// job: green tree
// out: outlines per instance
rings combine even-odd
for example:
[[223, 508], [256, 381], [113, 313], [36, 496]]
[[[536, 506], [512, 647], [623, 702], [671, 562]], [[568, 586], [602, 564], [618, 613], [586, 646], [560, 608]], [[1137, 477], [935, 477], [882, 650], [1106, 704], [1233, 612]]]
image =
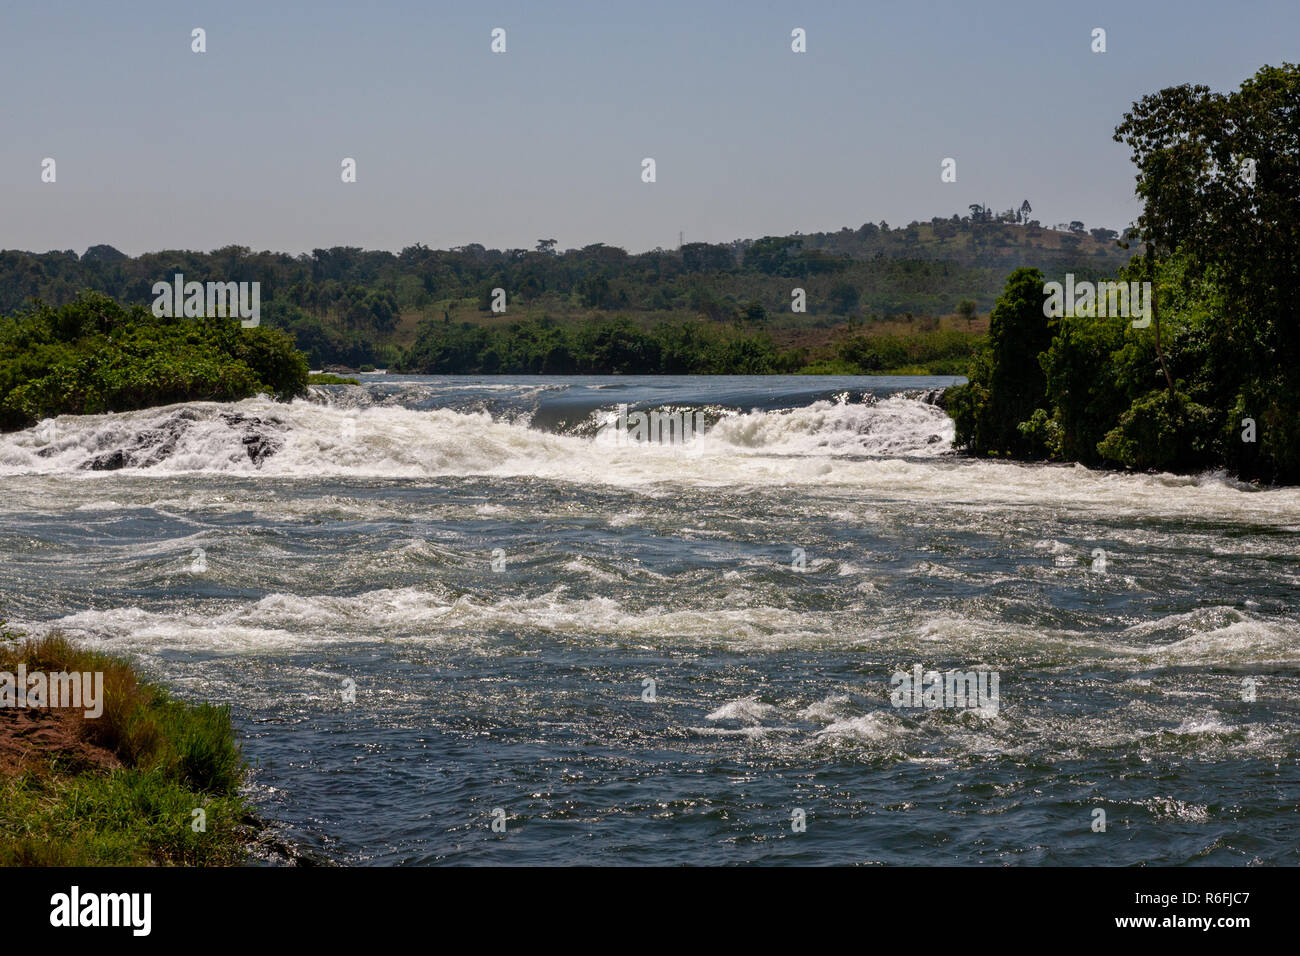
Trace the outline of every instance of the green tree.
[[989, 345], [972, 367], [969, 385], [952, 390], [948, 402], [956, 424], [956, 442], [979, 454], [1030, 456], [1046, 453], [1017, 427], [1040, 409], [1047, 411], [1045, 375], [1038, 358], [1051, 345], [1053, 330], [1051, 321], [1044, 314], [1043, 274], [1036, 269], [1018, 268], [1010, 276], [990, 315]]
[[[1218, 371], [1209, 401], [1217, 417], [1215, 428], [1225, 433], [1237, 430], [1241, 414], [1270, 425], [1260, 429], [1258, 450], [1228, 441], [1230, 461], [1245, 473], [1260, 477], [1300, 481], [1300, 323], [1295, 322], [1295, 303], [1300, 295], [1300, 177], [1300, 67], [1285, 63], [1280, 67], [1264, 66], [1235, 92], [1217, 93], [1202, 85], [1166, 88], [1135, 103], [1115, 132], [1115, 139], [1128, 145], [1138, 170], [1136, 191], [1144, 206], [1135, 230], [1145, 247], [1147, 268], [1154, 272], [1158, 260], [1176, 253], [1187, 260], [1186, 281], [1206, 281], [1217, 287], [1226, 306], [1206, 328], [1206, 355]], [[1169, 418], [1187, 403], [1171, 402], [1159, 408], [1147, 402], [1142, 408]], [[1154, 308], [1158, 348], [1160, 311]], [[1173, 392], [1173, 378], [1166, 369], [1166, 385]]]
[[776, 237], [768, 236], [755, 241], [745, 251], [743, 263], [746, 268], [752, 268], [769, 275], [784, 274], [790, 269], [791, 251], [802, 248], [802, 240], [794, 237]]
[[860, 302], [860, 293], [857, 287], [848, 282], [839, 282], [831, 288], [828, 298], [828, 304], [832, 313], [846, 315], [850, 313], [857, 308]]

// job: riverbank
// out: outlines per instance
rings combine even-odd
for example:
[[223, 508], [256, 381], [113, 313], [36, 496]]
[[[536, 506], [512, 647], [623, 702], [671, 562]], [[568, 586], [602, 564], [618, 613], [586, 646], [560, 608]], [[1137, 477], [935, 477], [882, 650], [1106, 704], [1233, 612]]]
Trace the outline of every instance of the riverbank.
[[[176, 701], [163, 688], [142, 679], [128, 662], [79, 648], [57, 633], [34, 641], [0, 627], [0, 824], [0, 866], [159, 865], [229, 865], [243, 862], [261, 827], [240, 792], [246, 768], [226, 707]], [[100, 685], [101, 695], [80, 700], [77, 707], [17, 706], [14, 676], [21, 671], [29, 675], [94, 674], [85, 686]]]

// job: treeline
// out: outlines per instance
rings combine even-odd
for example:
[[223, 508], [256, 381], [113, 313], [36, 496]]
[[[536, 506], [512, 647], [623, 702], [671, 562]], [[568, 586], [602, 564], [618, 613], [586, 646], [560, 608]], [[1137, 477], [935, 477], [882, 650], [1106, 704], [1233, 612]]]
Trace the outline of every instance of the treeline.
[[659, 323], [647, 331], [624, 319], [600, 320], [578, 325], [561, 325], [547, 318], [494, 327], [467, 324], [424, 323], [414, 344], [394, 370], [413, 373], [522, 374], [763, 374], [796, 372], [806, 364], [807, 355], [799, 350], [779, 350], [765, 333], [738, 331], [701, 322], [679, 324]]
[[157, 318], [142, 306], [125, 307], [100, 293], [86, 293], [59, 308], [40, 305], [0, 320], [0, 430], [24, 429], [49, 416], [123, 411], [192, 400], [233, 401], [264, 392], [287, 398], [306, 391], [308, 363], [284, 332], [260, 327], [243, 329], [236, 318]]
[[830, 360], [813, 358], [805, 348], [779, 349], [767, 334], [697, 321], [678, 323], [660, 322], [645, 330], [625, 319], [594, 320], [583, 324], [561, 324], [546, 318], [490, 327], [465, 323], [422, 324], [417, 341], [393, 371], [426, 374], [729, 374], [746, 375], [812, 372], [855, 374], [914, 371], [936, 374], [963, 374], [984, 338], [980, 335], [951, 329], [908, 336], [856, 335], [841, 342]]
[[865, 260], [893, 259], [940, 260], [963, 266], [994, 270], [1004, 276], [1009, 269], [1025, 263], [1025, 249], [1033, 248], [1035, 264], [1046, 267], [1100, 258], [1115, 266], [1127, 260], [1119, 231], [1103, 227], [1088, 228], [1079, 220], [1047, 226], [1029, 217], [1029, 205], [1026, 199], [1021, 207], [998, 212], [981, 204], [971, 204], [969, 215], [936, 216], [927, 221], [913, 221], [904, 226], [891, 227], [887, 222], [865, 223], [856, 229], [844, 227], [839, 230], [794, 235], [805, 251]]
[[1137, 227], [1143, 254], [1124, 271], [1123, 279], [1151, 281], [1155, 293], [1150, 326], [1136, 329], [1128, 317], [1045, 317], [1044, 274], [1031, 268], [1014, 271], [990, 316], [989, 343], [972, 367], [969, 385], [948, 393], [960, 443], [975, 453], [1185, 472], [1222, 467], [1248, 479], [1300, 483], [1300, 324], [1295, 320], [1300, 281], [1300, 66], [1264, 67], [1238, 91], [1219, 95], [1202, 86], [1172, 87], [1138, 101], [1117, 129], [1114, 138], [1130, 146], [1138, 170], [1137, 191], [1145, 206]]
[[973, 358], [985, 343], [985, 336], [954, 329], [947, 329], [908, 335], [855, 335], [840, 343], [837, 350], [839, 365], [826, 370], [845, 374], [918, 373], [934, 375], [966, 375]]
[[[951, 314], [959, 301], [970, 297], [982, 311], [991, 305], [1008, 270], [1022, 264], [1069, 264], [1080, 276], [1107, 274], [1128, 259], [1109, 231], [1052, 231], [1031, 223], [1000, 221], [985, 212], [893, 228], [872, 222], [839, 231], [713, 244], [691, 242], [676, 250], [658, 249], [636, 255], [602, 243], [560, 252], [554, 239], [539, 239], [534, 249], [496, 250], [473, 244], [446, 251], [415, 244], [396, 254], [343, 246], [295, 256], [232, 246], [209, 252], [167, 251], [129, 257], [108, 245], [94, 246], [79, 257], [73, 252], [0, 252], [0, 315], [22, 308], [33, 299], [55, 306], [67, 304], [83, 289], [96, 290], [127, 304], [150, 305], [153, 284], [181, 272], [188, 280], [260, 281], [263, 324], [288, 331], [313, 365], [394, 365], [413, 338], [416, 322], [492, 321], [492, 290], [505, 289], [508, 315], [584, 319], [595, 313], [652, 314], [675, 321], [695, 316], [720, 324], [740, 320], [752, 326], [827, 328], [877, 317]], [[805, 312], [792, 311], [792, 290], [802, 288]]]
[[[285, 398], [303, 394], [308, 383], [308, 361], [283, 331], [262, 327], [242, 328], [237, 318], [156, 317], [144, 306], [124, 306], [99, 293], [85, 293], [61, 308], [37, 305], [0, 319], [0, 430], [24, 429], [50, 416], [124, 411], [186, 401], [235, 401], [262, 392]], [[810, 357], [807, 348], [779, 348], [766, 332], [699, 320], [642, 327], [622, 317], [567, 324], [544, 318], [491, 326], [462, 323], [423, 323], [415, 341], [393, 370], [429, 374], [723, 374], [754, 375], [805, 372], [860, 374], [906, 371], [959, 375], [984, 339], [978, 334], [950, 329], [909, 336], [857, 335], [843, 340], [830, 359]]]

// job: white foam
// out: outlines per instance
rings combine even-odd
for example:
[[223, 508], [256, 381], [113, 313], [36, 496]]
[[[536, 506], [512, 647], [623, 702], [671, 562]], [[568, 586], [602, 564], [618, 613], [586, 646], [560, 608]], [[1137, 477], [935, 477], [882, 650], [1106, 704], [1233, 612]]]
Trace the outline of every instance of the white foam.
[[864, 715], [837, 720], [832, 723], [816, 734], [816, 738], [845, 738], [877, 742], [900, 738], [910, 731], [901, 719], [893, 714], [882, 711], [875, 711]]
[[[475, 413], [382, 406], [347, 409], [304, 399], [283, 405], [262, 397], [232, 404], [194, 403], [113, 415], [56, 418], [53, 443], [45, 442], [43, 428], [0, 435], [0, 476], [70, 476], [77, 481], [173, 476], [199, 472], [241, 478], [353, 478], [530, 477], [585, 484], [639, 488], [652, 495], [656, 485], [751, 488], [798, 486], [802, 494], [833, 498], [835, 510], [843, 510], [846, 494], [864, 514], [875, 514], [883, 501], [955, 505], [976, 520], [987, 513], [992, 521], [1007, 506], [1146, 517], [1180, 517], [1288, 526], [1300, 523], [1300, 488], [1254, 490], [1215, 474], [1198, 476], [1138, 475], [1065, 467], [960, 459], [948, 456], [951, 423], [940, 409], [897, 395], [875, 404], [818, 403], [793, 410], [737, 414], [724, 419], [703, 437], [684, 446], [651, 445], [611, 446], [590, 438], [549, 433]], [[175, 434], [174, 448], [154, 465], [107, 472], [83, 471], [95, 457], [130, 448], [149, 431]], [[244, 440], [252, 430], [280, 445], [259, 464], [250, 460]], [[28, 510], [41, 488], [9, 484]], [[129, 500], [115, 485], [112, 500]]]
[[831, 695], [809, 705], [798, 712], [798, 717], [805, 720], [832, 723], [843, 715], [844, 710], [850, 702], [849, 695]]
[[776, 707], [760, 702], [756, 696], [751, 696], [733, 701], [723, 705], [706, 716], [705, 720], [716, 721], [734, 721], [751, 726], [759, 724], [765, 719], [776, 712]]

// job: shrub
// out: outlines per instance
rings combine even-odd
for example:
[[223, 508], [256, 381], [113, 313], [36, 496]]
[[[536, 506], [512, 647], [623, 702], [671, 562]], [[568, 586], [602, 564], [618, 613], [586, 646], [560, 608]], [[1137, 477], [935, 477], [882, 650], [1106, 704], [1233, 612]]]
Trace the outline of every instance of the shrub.
[[1034, 437], [1021, 432], [1019, 424], [1031, 420], [1037, 409], [1047, 409], [1046, 377], [1038, 357], [1051, 346], [1053, 327], [1043, 312], [1043, 274], [1036, 269], [1020, 268], [1011, 274], [990, 315], [989, 345], [971, 365], [969, 385], [953, 393], [949, 406], [956, 425], [956, 442], [979, 454], [1008, 454], [1028, 457], [1042, 452]]
[[128, 410], [191, 400], [234, 401], [265, 391], [286, 399], [302, 393], [307, 383], [307, 362], [283, 332], [261, 327], [243, 329], [236, 319], [158, 318], [142, 306], [126, 307], [99, 293], [85, 293], [58, 310], [38, 304], [29, 311], [0, 320], [0, 431], [28, 427], [42, 418], [62, 414], [88, 414]]
[[1163, 390], [1151, 393], [1135, 402], [1122, 416], [1118, 425], [1107, 434], [1097, 448], [1106, 459], [1131, 468], [1176, 471], [1189, 471], [1208, 466], [1215, 460], [1217, 423], [1212, 410], [1193, 402], [1182, 392]]

